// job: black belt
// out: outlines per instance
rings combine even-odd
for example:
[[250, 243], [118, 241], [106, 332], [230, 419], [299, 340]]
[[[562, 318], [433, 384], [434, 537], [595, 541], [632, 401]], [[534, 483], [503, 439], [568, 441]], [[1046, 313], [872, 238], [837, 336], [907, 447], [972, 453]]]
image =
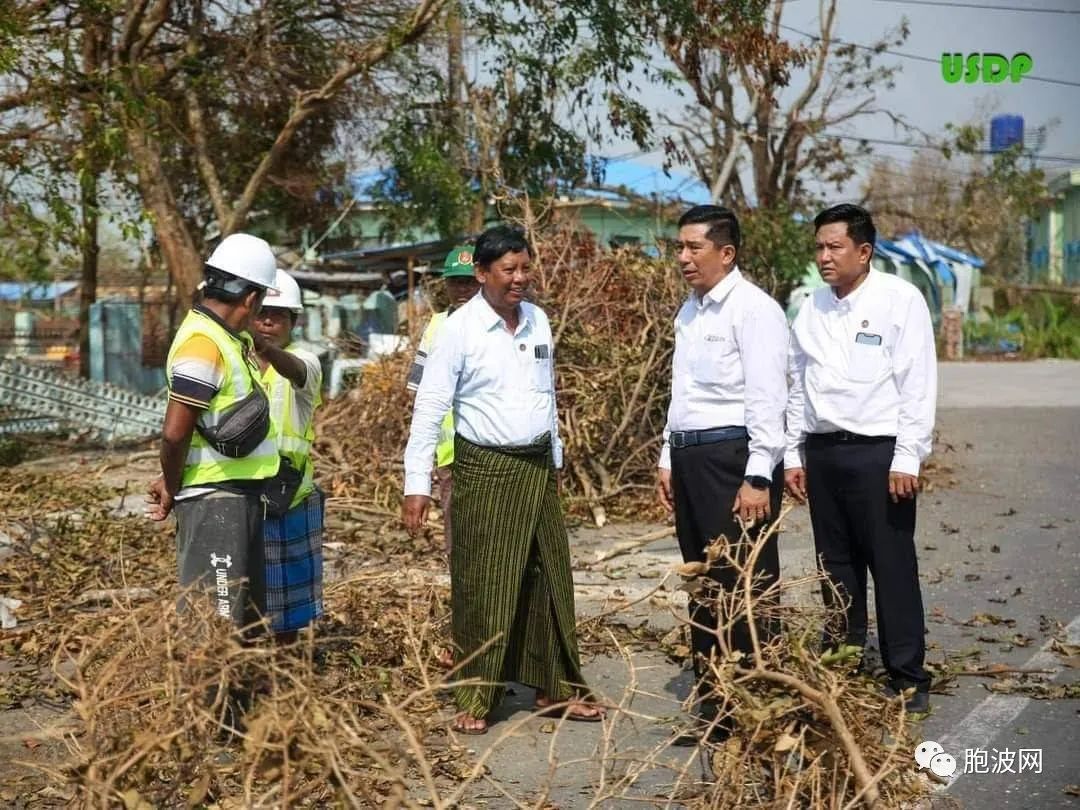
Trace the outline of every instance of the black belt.
[[686, 447], [716, 443], [720, 442], [748, 438], [748, 432], [744, 426], [731, 426], [695, 431], [672, 431], [669, 435], [669, 446], [674, 449], [681, 449]]
[[861, 443], [874, 443], [894, 440], [895, 436], [870, 436], [854, 433], [847, 431], [834, 431], [836, 432], [818, 433], [812, 433], [807, 435], [807, 440], [814, 440], [828, 442]]

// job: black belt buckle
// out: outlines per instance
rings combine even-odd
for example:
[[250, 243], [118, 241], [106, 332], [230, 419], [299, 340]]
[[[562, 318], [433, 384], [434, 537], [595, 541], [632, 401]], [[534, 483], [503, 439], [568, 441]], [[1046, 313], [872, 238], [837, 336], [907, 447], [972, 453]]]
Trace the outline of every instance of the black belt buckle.
[[669, 443], [671, 448], [676, 449], [682, 449], [695, 443], [689, 440], [696, 432], [686, 431], [677, 431], [671, 433], [669, 437]]

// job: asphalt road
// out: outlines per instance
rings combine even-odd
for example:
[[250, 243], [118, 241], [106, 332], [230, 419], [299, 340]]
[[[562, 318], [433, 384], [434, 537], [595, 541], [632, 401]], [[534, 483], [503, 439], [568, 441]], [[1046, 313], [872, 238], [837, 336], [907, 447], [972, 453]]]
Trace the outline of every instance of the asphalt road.
[[[980, 665], [1052, 670], [1055, 683], [1076, 682], [1080, 670], [1066, 667], [1054, 652], [1041, 652], [1055, 633], [1080, 643], [1080, 362], [942, 364], [938, 426], [944, 445], [936, 460], [949, 469], [941, 477], [947, 484], [921, 496], [917, 541], [928, 623], [928, 659], [935, 664], [962, 659]], [[525, 720], [532, 693], [519, 687], [496, 716], [502, 720], [486, 738], [464, 738], [468, 745], [490, 753], [487, 762], [494, 777], [520, 796], [546, 796], [561, 808], [585, 807], [597, 794], [597, 785], [621, 777], [637, 780], [630, 793], [642, 796], [670, 795], [676, 775], [695, 755], [675, 748], [642, 768], [639, 763], [667, 737], [690, 682], [660, 655], [644, 652], [627, 659], [593, 658], [584, 667], [591, 684], [613, 699], [632, 691], [635, 699], [615, 731], [568, 723], [554, 734], [537, 719]], [[1066, 794], [1066, 786], [1080, 784], [1080, 700], [1033, 700], [1021, 695], [991, 693], [992, 678], [963, 677], [933, 698], [933, 712], [922, 725], [923, 738], [938, 741], [956, 758], [959, 770], [981, 768], [981, 752], [986, 751], [986, 773], [961, 773], [933, 804], [977, 809], [1080, 807], [1080, 799]], [[679, 560], [673, 538], [591, 569], [575, 571], [579, 614], [595, 613], [608, 607], [613, 593], [632, 599], [646, 595]], [[790, 577], [812, 568], [814, 559], [806, 509], [790, 514], [781, 543], [783, 574]], [[658, 527], [641, 524], [573, 532], [572, 546], [579, 569], [617, 542]], [[635, 619], [669, 627], [675, 622], [668, 607], [644, 601], [635, 609]], [[1041, 750], [1041, 772], [1035, 773], [1027, 753], [1024, 773], [989, 773], [1007, 767], [1011, 751], [1013, 772], [1019, 770], [1019, 749]], [[482, 797], [493, 807], [504, 806], [497, 791]], [[641, 806], [624, 798], [602, 806]], [[973, 620], [1000, 624], [967, 625]]]
[[[958, 485], [925, 498], [919, 537], [932, 657], [982, 648], [981, 665], [999, 663], [1026, 669], [1054, 669], [1056, 683], [1076, 683], [1080, 670], [1062, 667], [1059, 655], [1040, 651], [1055, 631], [1074, 645], [1080, 641], [1080, 363], [1049, 362], [1029, 364], [943, 364], [940, 421], [942, 435], [955, 449]], [[1080, 807], [1080, 798], [1065, 793], [1066, 786], [1080, 784], [1080, 700], [1033, 700], [1014, 695], [994, 695], [986, 689], [992, 680], [968, 677], [948, 696], [935, 696], [935, 711], [923, 726], [927, 737], [941, 743], [969, 771], [958, 776], [946, 792], [970, 808], [1029, 808]], [[1042, 752], [1041, 773], [993, 773], [995, 758], [1002, 772], [1019, 749]], [[977, 627], [954, 624], [951, 619], [968, 620], [980, 613], [999, 617], [1003, 624]], [[1033, 639], [1026, 648], [1007, 643], [1016, 633]], [[1001, 638], [1006, 643], [986, 644], [978, 638]], [[987, 754], [986, 774], [979, 760], [984, 750]]]

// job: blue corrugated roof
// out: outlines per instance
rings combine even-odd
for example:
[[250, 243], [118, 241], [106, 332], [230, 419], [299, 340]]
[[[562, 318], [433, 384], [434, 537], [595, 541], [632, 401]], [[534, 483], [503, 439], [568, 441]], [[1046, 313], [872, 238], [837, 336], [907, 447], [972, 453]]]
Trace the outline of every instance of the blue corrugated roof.
[[[610, 190], [623, 187], [634, 194], [642, 196], [657, 196], [665, 199], [680, 200], [694, 205], [712, 202], [708, 190], [695, 176], [673, 170], [666, 173], [662, 167], [649, 165], [626, 159], [608, 159], [601, 157], [593, 157], [589, 160], [597, 166], [601, 175], [600, 185]], [[366, 201], [371, 199], [370, 190], [374, 185], [393, 176], [390, 168], [368, 170], [351, 175], [349, 181], [357, 200]], [[575, 196], [605, 198], [605, 194], [612, 194], [599, 189], [573, 189], [568, 192]]]
[[34, 302], [48, 301], [64, 295], [79, 287], [79, 282], [61, 282], [38, 283], [26, 282], [0, 282], [0, 300], [7, 301], [15, 301], [26, 300]]

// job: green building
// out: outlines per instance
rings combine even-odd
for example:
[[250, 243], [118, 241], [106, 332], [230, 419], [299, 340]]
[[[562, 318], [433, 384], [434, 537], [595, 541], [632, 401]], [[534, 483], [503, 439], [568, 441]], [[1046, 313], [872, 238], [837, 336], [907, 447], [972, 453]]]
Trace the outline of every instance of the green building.
[[1074, 285], [1080, 283], [1080, 168], [1074, 168], [1048, 181], [1048, 196], [1040, 205], [1031, 222], [1029, 262], [1031, 281], [1037, 283]]
[[[639, 245], [647, 251], [663, 239], [673, 238], [676, 232], [675, 222], [679, 212], [686, 205], [673, 207], [670, 202], [642, 197], [623, 191], [585, 191], [553, 200], [548, 214], [552, 220], [577, 227], [591, 234], [599, 246], [612, 248], [627, 245]], [[432, 228], [413, 228], [395, 235], [393, 240], [386, 239], [387, 223], [377, 205], [367, 201], [359, 201], [337, 226], [326, 241], [339, 249], [375, 249], [440, 241], [440, 235]], [[499, 220], [493, 209], [488, 215], [488, 225]], [[311, 241], [313, 235], [308, 232], [301, 247], [303, 251]]]

